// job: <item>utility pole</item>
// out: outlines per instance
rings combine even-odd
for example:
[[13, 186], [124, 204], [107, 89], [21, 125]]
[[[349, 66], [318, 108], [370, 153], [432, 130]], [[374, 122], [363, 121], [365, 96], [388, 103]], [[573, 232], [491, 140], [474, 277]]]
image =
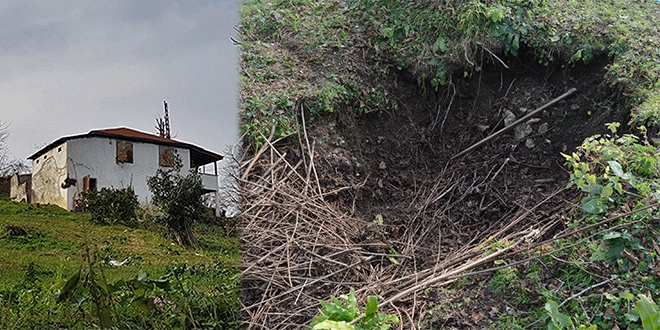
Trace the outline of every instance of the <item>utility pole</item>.
[[163, 100], [164, 106], [164, 111], [165, 113], [164, 118], [156, 118], [156, 129], [158, 132], [159, 136], [165, 138], [170, 139], [171, 137], [170, 128], [169, 115], [168, 106], [166, 100]]
[[164, 101], [163, 99], [165, 116], [164, 118], [165, 132], [165, 138], [169, 139], [171, 138], [169, 116], [168, 105], [165, 99]]

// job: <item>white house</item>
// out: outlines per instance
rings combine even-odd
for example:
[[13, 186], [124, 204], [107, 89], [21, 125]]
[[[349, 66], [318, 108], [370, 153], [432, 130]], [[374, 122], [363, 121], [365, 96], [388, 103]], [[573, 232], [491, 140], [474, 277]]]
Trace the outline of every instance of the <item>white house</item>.
[[[188, 173], [189, 169], [196, 169], [200, 172], [205, 190], [209, 192], [218, 192], [217, 161], [222, 160], [222, 156], [195, 145], [127, 128], [113, 128], [87, 132], [89, 133], [59, 138], [27, 158], [32, 161], [31, 203], [54, 204], [69, 210], [73, 210], [82, 193], [90, 189], [100, 189], [104, 187], [121, 188], [132, 186], [141, 203], [147, 202], [151, 197], [146, 182], [148, 177], [155, 175], [158, 167], [172, 167], [175, 154], [179, 156], [183, 164], [182, 174]], [[213, 170], [209, 170], [210, 174], [204, 170], [213, 163]]]

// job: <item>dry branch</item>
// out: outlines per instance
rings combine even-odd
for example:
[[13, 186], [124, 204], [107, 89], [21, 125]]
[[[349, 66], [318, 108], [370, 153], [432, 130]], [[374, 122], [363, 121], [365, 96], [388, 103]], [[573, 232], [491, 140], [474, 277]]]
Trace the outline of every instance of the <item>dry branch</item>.
[[[383, 311], [398, 314], [401, 319], [419, 321], [425, 308], [405, 303], [422, 301], [419, 291], [427, 287], [445, 285], [478, 267], [488, 267], [493, 258], [504, 258], [522, 243], [535, 240], [557, 225], [558, 217], [548, 220], [541, 207], [562, 197], [559, 191], [536, 199], [542, 201], [527, 209], [524, 202], [516, 203], [514, 194], [507, 197], [514, 202], [505, 203], [498, 190], [506, 181], [505, 166], [519, 166], [505, 159], [494, 157], [484, 163], [444, 167], [439, 174], [398, 204], [402, 223], [377, 224], [371, 219], [363, 219], [352, 212], [358, 191], [375, 184], [374, 179], [355, 180], [328, 190], [322, 183], [321, 166], [314, 161], [321, 158], [318, 148], [304, 129], [298, 129], [298, 146], [289, 146], [265, 137], [264, 145], [256, 156], [243, 161], [239, 181], [242, 197], [240, 230], [243, 249], [243, 282], [244, 326], [249, 329], [306, 329], [320, 307], [317, 301], [344, 294], [354, 287], [359, 301], [363, 305], [369, 295], [379, 295], [390, 305], [381, 304]], [[484, 246], [490, 242], [505, 239], [517, 240], [509, 248], [484, 256]], [[483, 213], [496, 208], [502, 209], [498, 220], [490, 222], [476, 221]], [[336, 197], [346, 193], [351, 196], [344, 199]], [[396, 236], [389, 231], [397, 229]]]

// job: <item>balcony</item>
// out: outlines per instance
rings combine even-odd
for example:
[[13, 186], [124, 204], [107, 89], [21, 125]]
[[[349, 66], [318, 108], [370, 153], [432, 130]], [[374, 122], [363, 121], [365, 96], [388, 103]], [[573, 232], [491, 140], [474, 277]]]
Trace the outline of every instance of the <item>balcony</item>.
[[202, 181], [203, 186], [206, 192], [213, 192], [218, 191], [218, 176], [216, 175], [204, 173], [199, 173], [200, 176]]

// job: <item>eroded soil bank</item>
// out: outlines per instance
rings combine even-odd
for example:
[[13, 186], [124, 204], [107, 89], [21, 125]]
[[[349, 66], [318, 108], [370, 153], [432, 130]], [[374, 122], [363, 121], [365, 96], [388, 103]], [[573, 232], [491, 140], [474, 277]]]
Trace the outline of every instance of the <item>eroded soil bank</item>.
[[[481, 69], [456, 78], [438, 92], [396, 71], [383, 81], [371, 81], [387, 86], [387, 91], [397, 102], [395, 109], [358, 115], [347, 107], [309, 122], [309, 114], [301, 114], [299, 119], [307, 118], [307, 128], [289, 140], [272, 147], [269, 156], [254, 162], [248, 194], [259, 201], [249, 205], [252, 216], [243, 230], [243, 239], [261, 244], [250, 244], [245, 251], [245, 304], [249, 319], [279, 318], [278, 310], [296, 311], [296, 316], [282, 317], [280, 321], [301, 325], [316, 314], [316, 300], [348, 292], [349, 287], [362, 288], [362, 294], [376, 294], [386, 299], [430, 276], [466, 262], [488, 237], [495, 236], [501, 241], [513, 240], [535, 227], [542, 239], [565, 229], [563, 218], [572, 208], [575, 197], [564, 189], [568, 176], [561, 153], [569, 153], [587, 137], [607, 131], [604, 123], [629, 120], [627, 112], [618, 102], [617, 94], [602, 83], [608, 58], [600, 58], [588, 65], [539, 65], [522, 55], [511, 59], [507, 69], [493, 59], [485, 59]], [[428, 290], [399, 301], [398, 308], [406, 310], [417, 323], [464, 328], [487, 326], [512, 305], [491, 292], [479, 276], [450, 295]], [[459, 159], [451, 157], [574, 87], [576, 93], [508, 132]], [[452, 306], [436, 317], [427, 313], [441, 306]], [[476, 313], [454, 308], [458, 305], [479, 308]], [[535, 304], [535, 297], [529, 297], [527, 303]]]
[[[589, 65], [561, 66], [542, 66], [521, 58], [514, 58], [509, 70], [496, 63], [451, 83], [448, 88], [436, 93], [431, 89], [420, 88], [416, 81], [407, 81], [402, 73], [386, 83], [390, 92], [399, 102], [396, 110], [389, 112], [373, 112], [359, 117], [345, 111], [311, 122], [308, 134], [316, 142], [315, 152], [322, 161], [317, 161], [318, 174], [327, 191], [349, 184], [361, 186], [357, 193], [339, 194], [336, 198], [348, 203], [357, 216], [369, 222], [380, 213], [388, 224], [410, 226], [405, 219], [411, 216], [408, 209], [419, 205], [418, 197], [440, 181], [450, 181], [467, 174], [469, 191], [458, 189], [438, 203], [444, 204], [451, 199], [456, 211], [446, 214], [454, 223], [469, 226], [489, 225], [514, 208], [537, 201], [540, 196], [565, 185], [568, 176], [561, 153], [569, 153], [587, 137], [606, 132], [605, 122], [627, 122], [628, 114], [617, 102], [617, 95], [603, 83], [607, 58], [601, 58]], [[576, 93], [521, 125], [459, 159], [451, 160], [453, 156], [504, 127], [505, 123], [521, 117], [573, 87], [578, 88]], [[474, 183], [488, 181], [488, 191], [477, 187]]]

